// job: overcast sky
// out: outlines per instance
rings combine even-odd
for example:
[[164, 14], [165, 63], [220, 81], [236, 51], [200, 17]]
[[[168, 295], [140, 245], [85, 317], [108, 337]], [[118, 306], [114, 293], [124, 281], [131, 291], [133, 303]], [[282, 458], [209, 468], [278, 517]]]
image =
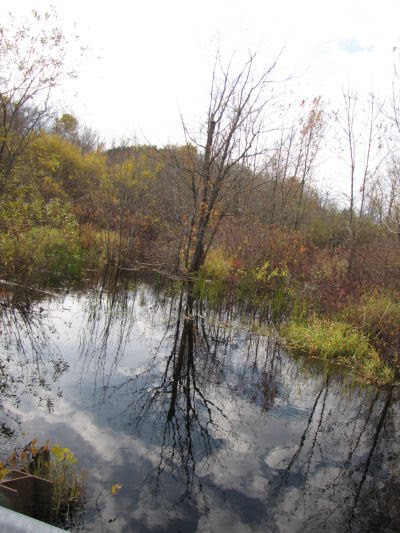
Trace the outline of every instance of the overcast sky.
[[[200, 0], [125, 0], [102, 1], [84, 0], [16, 0], [9, 2], [3, 0], [0, 4], [1, 23], [5, 24], [9, 10], [16, 16], [28, 14], [33, 8], [41, 12], [54, 6], [65, 35], [78, 34], [87, 51], [80, 63], [78, 79], [58, 93], [59, 111], [76, 114], [81, 124], [96, 129], [107, 143], [133, 139], [159, 145], [182, 141], [181, 113], [193, 131], [204, 120], [213, 61], [218, 46], [227, 60], [233, 54], [238, 65], [249, 50], [257, 51], [259, 68], [268, 67], [280, 51], [284, 49], [274, 74], [279, 90], [285, 90], [293, 101], [320, 95], [330, 109], [335, 109], [342, 96], [342, 88], [349, 84], [361, 95], [367, 95], [371, 90], [383, 97], [390, 94], [395, 56], [400, 51], [400, 0], [278, 0]], [[347, 188], [346, 171], [337, 170], [337, 150], [332, 147], [331, 154], [325, 153], [318, 176], [335, 193], [342, 194]]]
[[349, 82], [360, 91], [367, 91], [373, 86], [378, 91], [389, 90], [393, 63], [393, 49], [400, 41], [400, 0], [302, 0], [282, 0], [273, 2], [268, 0], [206, 0], [199, 1], [183, 0], [78, 1], [16, 0], [9, 3], [3, 0], [0, 5], [1, 21], [5, 22], [7, 11], [22, 15], [34, 8], [41, 11], [53, 5], [58, 13], [59, 22], [66, 33], [76, 32], [88, 49], [79, 77], [70, 88], [62, 92], [63, 108], [76, 113], [81, 121], [100, 131], [108, 139], [135, 135], [159, 145], [181, 138], [180, 112], [193, 121], [200, 120], [206, 104], [213, 56], [219, 43], [226, 57], [235, 52], [238, 58], [249, 49], [259, 51], [260, 64], [268, 66], [281, 48], [285, 48], [279, 63], [277, 78], [293, 77], [288, 85], [295, 94], [312, 96], [322, 94], [325, 99], [333, 99], [341, 94], [342, 85]]

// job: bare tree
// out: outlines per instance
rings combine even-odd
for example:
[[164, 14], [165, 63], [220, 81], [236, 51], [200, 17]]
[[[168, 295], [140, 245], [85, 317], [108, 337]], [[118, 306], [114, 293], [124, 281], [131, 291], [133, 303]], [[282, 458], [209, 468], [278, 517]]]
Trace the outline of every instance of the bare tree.
[[343, 93], [343, 100], [342, 117], [339, 112], [336, 116], [344, 138], [344, 142], [347, 147], [347, 160], [349, 167], [349, 178], [350, 182], [348, 228], [349, 234], [349, 249], [348, 270], [349, 274], [352, 272], [356, 251], [358, 245], [361, 222], [366, 212], [367, 200], [373, 188], [375, 178], [387, 155], [383, 148], [382, 137], [384, 133], [384, 124], [382, 120], [381, 107], [378, 103], [374, 94], [370, 94], [367, 105], [364, 109], [360, 107], [359, 95], [348, 87]]
[[[284, 118], [282, 123], [280, 137], [275, 145], [273, 156], [269, 157], [266, 166], [265, 184], [264, 189], [266, 198], [264, 203], [266, 220], [271, 223], [292, 224], [296, 230], [302, 221], [304, 210], [304, 206], [317, 158], [325, 132], [328, 118], [323, 111], [323, 105], [320, 97], [314, 97], [309, 104], [304, 99], [300, 105], [300, 116], [293, 117], [293, 111], [290, 104], [283, 114]], [[285, 116], [288, 112], [291, 116], [287, 125]]]
[[388, 164], [385, 172], [377, 176], [374, 182], [372, 191], [369, 200], [369, 210], [371, 218], [385, 227], [389, 234], [396, 236], [400, 245], [400, 162], [396, 154], [392, 154], [388, 160]]
[[198, 272], [204, 260], [221, 220], [225, 216], [238, 194], [251, 185], [248, 179], [243, 180], [243, 170], [253, 169], [252, 176], [256, 176], [258, 156], [263, 152], [260, 147], [266, 130], [264, 113], [267, 104], [272, 98], [271, 92], [266, 92], [271, 83], [271, 74], [278, 60], [275, 60], [270, 67], [258, 76], [255, 71], [255, 55], [251, 54], [238, 73], [234, 73], [231, 63], [225, 70], [218, 54], [213, 72], [207, 118], [199, 137], [192, 136], [184, 123], [187, 145], [196, 147], [196, 157], [192, 159], [190, 168], [181, 167], [181, 171], [191, 176], [192, 211], [188, 225], [186, 244], [185, 265], [188, 271], [194, 273]]
[[393, 52], [395, 54], [394, 63], [392, 87], [392, 91], [389, 108], [386, 114], [390, 123], [390, 135], [387, 136], [389, 140], [391, 155], [386, 175], [377, 183], [376, 192], [376, 196], [377, 202], [381, 208], [381, 215], [380, 220], [391, 234], [397, 235], [398, 241], [400, 244], [400, 160], [398, 154], [398, 150], [400, 139], [400, 73], [399, 69], [400, 59], [400, 51], [398, 47], [394, 47]]
[[314, 164], [320, 148], [324, 133], [325, 125], [323, 118], [323, 113], [320, 97], [314, 97], [311, 108], [302, 126], [300, 133], [300, 145], [295, 174], [299, 179], [299, 192], [294, 224], [295, 229], [298, 228], [302, 206], [306, 183], [311, 176]]
[[67, 41], [61, 30], [53, 23], [55, 15], [46, 14], [42, 17], [37, 11], [33, 11], [30, 20], [23, 22], [15, 20], [12, 16], [8, 26], [0, 25], [0, 196], [4, 193], [12, 175], [13, 170], [19, 159], [26, 149], [35, 133], [45, 125], [51, 114], [49, 103], [50, 93], [66, 74], [65, 63]]

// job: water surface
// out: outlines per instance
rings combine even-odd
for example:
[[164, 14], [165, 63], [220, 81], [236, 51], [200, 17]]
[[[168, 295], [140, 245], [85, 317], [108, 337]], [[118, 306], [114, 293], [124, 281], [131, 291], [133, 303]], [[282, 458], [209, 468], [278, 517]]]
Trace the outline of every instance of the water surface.
[[[330, 373], [287, 356], [277, 343], [272, 328], [269, 336], [257, 336], [248, 324], [258, 317], [248, 310], [196, 301], [190, 288], [180, 291], [170, 285], [136, 281], [116, 286], [101, 283], [84, 290], [52, 295], [26, 292], [2, 292], [0, 382], [1, 412], [0, 451], [5, 454], [14, 447], [35, 438], [42, 442], [48, 439], [71, 449], [88, 473], [88, 499], [84, 516], [78, 518], [74, 528], [88, 531], [199, 532], [396, 531], [400, 531], [399, 420], [398, 390], [391, 388], [360, 387], [336, 373]], [[111, 486], [117, 483], [123, 487], [116, 495], [111, 494]]]

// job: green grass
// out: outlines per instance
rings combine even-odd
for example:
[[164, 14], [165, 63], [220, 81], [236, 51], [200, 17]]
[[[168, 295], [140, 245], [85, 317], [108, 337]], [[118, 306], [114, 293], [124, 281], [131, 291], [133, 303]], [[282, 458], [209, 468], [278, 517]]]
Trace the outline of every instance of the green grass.
[[366, 382], [373, 382], [381, 384], [391, 383], [394, 379], [394, 371], [383, 362], [367, 337], [357, 328], [347, 323], [313, 318], [308, 323], [292, 321], [281, 328], [281, 335], [283, 339], [283, 344], [293, 352], [299, 354], [318, 359], [328, 365], [338, 365], [349, 369], [357, 379]]

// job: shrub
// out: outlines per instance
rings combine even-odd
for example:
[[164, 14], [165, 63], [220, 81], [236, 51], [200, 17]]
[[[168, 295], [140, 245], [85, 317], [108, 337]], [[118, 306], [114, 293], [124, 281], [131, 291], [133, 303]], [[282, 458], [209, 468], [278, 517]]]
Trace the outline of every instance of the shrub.
[[0, 212], [0, 219], [2, 223], [0, 227], [0, 266], [5, 276], [21, 278], [45, 274], [47, 281], [57, 283], [65, 279], [74, 280], [79, 278], [82, 266], [82, 251], [79, 239], [78, 224], [68, 205], [61, 205], [58, 200], [51, 200], [46, 204], [38, 198], [29, 197], [29, 203], [25, 203], [23, 197], [18, 197], [14, 200], [9, 200], [3, 203]]
[[206, 258], [205, 262], [203, 266], [203, 271], [205, 275], [210, 277], [214, 279], [223, 280], [229, 279], [231, 273], [232, 265], [232, 261], [226, 258], [221, 248], [214, 248], [209, 251]]

